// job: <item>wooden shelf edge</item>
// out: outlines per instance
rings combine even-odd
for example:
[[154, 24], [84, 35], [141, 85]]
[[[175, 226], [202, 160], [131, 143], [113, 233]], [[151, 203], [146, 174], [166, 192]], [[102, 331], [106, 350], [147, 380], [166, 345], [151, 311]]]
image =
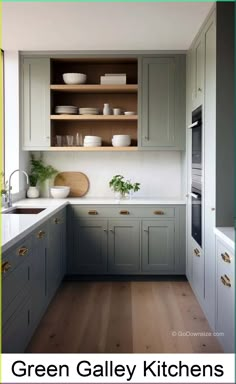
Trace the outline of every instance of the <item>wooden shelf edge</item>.
[[138, 90], [138, 85], [136, 84], [113, 85], [91, 84], [73, 85], [59, 84], [53, 84], [49, 86], [52, 91], [65, 92], [80, 92], [84, 93], [88, 92], [89, 93], [94, 92], [96, 93], [103, 92], [114, 93], [112, 92], [121, 93], [136, 93]]
[[123, 151], [129, 151], [127, 152], [137, 151], [138, 149], [138, 147], [131, 146], [129, 147], [108, 147], [102, 146], [100, 147], [50, 147], [46, 150], [49, 151], [55, 151], [53, 152], [61, 151], [65, 151], [92, 152], [105, 152], [110, 151], [114, 152]]
[[87, 120], [98, 121], [124, 121], [134, 121], [138, 119], [138, 115], [128, 115], [130, 116], [122, 115], [65, 115], [67, 114], [63, 115], [51, 115], [50, 118], [52, 120], [72, 120], [70, 121], [80, 120], [89, 121]]

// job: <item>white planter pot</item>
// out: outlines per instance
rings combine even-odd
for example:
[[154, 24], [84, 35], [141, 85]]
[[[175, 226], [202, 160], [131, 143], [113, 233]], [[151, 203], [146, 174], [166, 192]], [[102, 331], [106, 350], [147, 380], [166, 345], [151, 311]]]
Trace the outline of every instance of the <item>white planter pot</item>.
[[35, 186], [30, 186], [27, 191], [27, 197], [30, 198], [38, 198], [39, 196], [39, 189]]

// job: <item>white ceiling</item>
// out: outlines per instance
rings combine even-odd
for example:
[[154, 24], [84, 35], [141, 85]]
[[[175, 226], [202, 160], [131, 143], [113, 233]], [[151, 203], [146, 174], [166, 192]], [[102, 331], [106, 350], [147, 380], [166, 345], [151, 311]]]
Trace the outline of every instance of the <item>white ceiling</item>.
[[2, 2], [2, 48], [6, 50], [135, 50], [187, 50], [214, 2], [183, 2], [175, 3], [169, 2], [99, 3], [70, 3], [66, 2], [58, 3], [34, 3], [26, 2], [14, 3]]

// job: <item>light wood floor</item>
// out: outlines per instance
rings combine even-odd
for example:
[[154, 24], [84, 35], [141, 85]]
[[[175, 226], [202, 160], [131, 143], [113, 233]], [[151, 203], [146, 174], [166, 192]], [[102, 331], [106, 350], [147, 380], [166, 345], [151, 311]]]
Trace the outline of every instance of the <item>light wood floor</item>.
[[[221, 353], [222, 349], [214, 336], [199, 335], [181, 336], [181, 332], [202, 333], [211, 332], [207, 321], [192, 291], [188, 282], [158, 281], [160, 282], [67, 282], [63, 283], [47, 311], [34, 335], [28, 348], [27, 352], [44, 353], [167, 353]], [[172, 333], [177, 332], [177, 337]]]

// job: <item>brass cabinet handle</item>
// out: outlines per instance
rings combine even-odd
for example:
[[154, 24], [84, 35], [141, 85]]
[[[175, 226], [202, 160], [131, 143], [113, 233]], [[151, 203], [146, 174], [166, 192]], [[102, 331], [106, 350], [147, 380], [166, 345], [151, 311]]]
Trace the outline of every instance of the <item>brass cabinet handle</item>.
[[106, 229], [102, 230], [107, 233], [109, 231]]
[[224, 283], [222, 284], [228, 287], [231, 287], [231, 282], [228, 276], [225, 274], [224, 276], [220, 276], [222, 277], [220, 278], [222, 283]]
[[54, 221], [55, 224], [58, 224], [62, 221], [58, 218], [55, 218]]
[[127, 210], [121, 210], [120, 213], [122, 215], [128, 215], [131, 213]]
[[194, 252], [195, 256], [200, 257], [200, 251], [196, 248], [195, 247]]
[[223, 253], [225, 254], [221, 253], [221, 256], [224, 262], [229, 263], [231, 263], [231, 258], [228, 254], [227, 252]]
[[114, 230], [112, 229], [108, 230], [112, 233], [114, 233]]
[[7, 261], [6, 261], [2, 263], [2, 273], [6, 273], [11, 267], [11, 264]]
[[88, 213], [90, 215], [98, 215], [98, 212], [95, 210], [89, 210]]
[[148, 229], [144, 229], [144, 232], [149, 232]]
[[160, 210], [157, 210], [153, 212], [155, 216], [156, 215], [164, 215], [165, 214], [164, 211]]
[[18, 255], [21, 256], [26, 256], [28, 252], [28, 248], [26, 247], [21, 247], [18, 251]]
[[37, 233], [37, 238], [40, 239], [44, 238], [45, 234], [46, 234], [45, 231], [41, 230]]

